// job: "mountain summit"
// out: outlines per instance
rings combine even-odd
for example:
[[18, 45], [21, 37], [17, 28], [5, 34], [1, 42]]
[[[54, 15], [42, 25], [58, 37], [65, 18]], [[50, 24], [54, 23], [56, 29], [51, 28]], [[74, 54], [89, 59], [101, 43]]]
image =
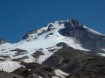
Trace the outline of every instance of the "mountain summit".
[[[64, 78], [67, 76], [70, 78], [74, 78], [69, 76], [71, 71], [74, 70], [75, 67], [76, 69], [75, 65], [79, 66], [79, 68], [81, 67], [80, 64], [81, 63], [80, 60], [83, 60], [90, 59], [96, 56], [96, 57], [100, 57], [102, 56], [100, 55], [105, 55], [105, 35], [93, 30], [82, 24], [79, 21], [72, 19], [71, 20], [57, 21], [50, 23], [46, 26], [38, 30], [33, 30], [27, 33], [26, 34], [20, 42], [14, 43], [13, 44], [5, 42], [6, 41], [0, 40], [0, 70], [2, 70], [8, 72], [12, 72], [16, 74], [19, 72], [25, 72], [20, 69], [21, 68], [25, 69], [24, 67], [31, 69], [31, 75], [33, 74], [32, 72], [34, 72], [35, 76], [40, 76], [42, 77], [46, 75], [44, 78], [48, 78], [47, 76], [51, 76], [53, 78], [57, 78], [59, 77]], [[38, 70], [40, 70], [41, 71], [37, 71], [34, 66], [34, 68], [31, 67], [34, 65], [38, 65]], [[73, 63], [74, 65], [73, 70], [71, 66], [72, 66]], [[45, 70], [47, 71], [45, 74]], [[28, 77], [30, 74], [26, 76]], [[52, 70], [51, 71], [51, 72], [48, 71]], [[94, 61], [93, 58], [92, 60]], [[20, 74], [18, 73], [19, 76]], [[83, 61], [85, 62], [87, 61]], [[104, 58], [103, 56], [102, 57]], [[49, 67], [50, 66], [52, 67]]]
[[[46, 34], [46, 39], [47, 38], [49, 37], [50, 38], [52, 36], [57, 36], [58, 33], [60, 35], [59, 38], [62, 37], [66, 38], [65, 39], [69, 38], [69, 41], [72, 37], [74, 41], [75, 40], [76, 43], [81, 44], [82, 47], [86, 49], [91, 50], [95, 52], [103, 52], [102, 48], [104, 48], [105, 46], [105, 35], [102, 34], [89, 28], [82, 24], [78, 21], [73, 19], [70, 20], [60, 21], [55, 21], [54, 23], [50, 23], [45, 27], [44, 27], [41, 29], [37, 30], [33, 30], [27, 33], [23, 38], [23, 39], [27, 39], [27, 40], [35, 38], [33, 39], [35, 39], [40, 36], [44, 34], [45, 34]], [[53, 39], [56, 40], [56, 39], [57, 38]], [[48, 34], [45, 33], [50, 33]], [[66, 40], [62, 41], [63, 42]], [[56, 30], [56, 34], [55, 32]], [[69, 42], [68, 43], [69, 45]]]

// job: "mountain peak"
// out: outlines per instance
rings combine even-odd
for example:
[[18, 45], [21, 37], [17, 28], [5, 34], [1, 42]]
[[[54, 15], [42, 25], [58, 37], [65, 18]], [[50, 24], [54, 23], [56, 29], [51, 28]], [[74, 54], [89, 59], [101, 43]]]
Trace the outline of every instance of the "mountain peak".
[[[81, 23], [77, 20], [73, 19], [69, 19], [67, 20], [61, 20], [53, 22], [48, 24], [44, 27], [41, 28], [37, 30], [36, 29], [34, 30], [29, 31], [31, 32], [26, 33], [26, 35], [22, 38], [25, 39], [36, 39], [38, 36], [43, 34], [47, 32], [51, 32], [56, 30], [60, 30], [58, 31], [61, 35], [65, 36], [67, 36], [71, 37], [69, 36], [73, 37], [76, 36], [76, 38], [80, 37], [78, 38], [84, 37], [81, 35], [85, 35], [90, 36], [92, 34], [99, 35], [103, 35], [102, 34], [87, 27]], [[87, 33], [88, 31], [88, 35]], [[90, 32], [91, 34], [89, 34]]]
[[74, 26], [79, 26], [80, 24], [81, 23], [77, 20], [73, 19], [69, 20], [71, 19], [67, 20], [67, 22], [68, 22]]
[[83, 24], [81, 24], [78, 20], [72, 19], [70, 20], [66, 20], [64, 23], [66, 28], [67, 27], [73, 28], [82, 27], [83, 29]]
[[[84, 65], [85, 65], [84, 61], [81, 60], [85, 60], [85, 57], [90, 60], [90, 56], [94, 55], [93, 56], [93, 57], [96, 55], [100, 57], [100, 55], [105, 55], [105, 36], [101, 35], [101, 34], [96, 32], [82, 24], [79, 21], [72, 19], [71, 20], [57, 21], [48, 24], [48, 25], [37, 30], [32, 30], [25, 35], [21, 41], [16, 43], [10, 44], [11, 43], [4, 44], [6, 41], [2, 39], [0, 39], [0, 44], [2, 44], [4, 45], [0, 45], [0, 59], [1, 61], [0, 66], [0, 70], [3, 70], [8, 72], [12, 72], [17, 69], [19, 68], [19, 71], [21, 68], [19, 67], [25, 66], [27, 69], [27, 65], [28, 67], [32, 67], [31, 70], [32, 73], [34, 71], [36, 74], [36, 70], [39, 74], [39, 75], [43, 73], [41, 72], [40, 74], [40, 70], [43, 71], [50, 72], [52, 69], [47, 68], [43, 69], [44, 65], [43, 67], [44, 64], [52, 67], [56, 67], [53, 69], [59, 68], [67, 73], [69, 66], [72, 68], [76, 68], [71, 66], [74, 66], [78, 64], [77, 69], [79, 65], [80, 67], [83, 61], [83, 66]], [[37, 68], [35, 64], [39, 63], [38, 65], [39, 67], [39, 64], [42, 65], [41, 69], [34, 69]], [[57, 69], [55, 72], [56, 74], [57, 72], [59, 76], [60, 74]], [[63, 75], [61, 72], [62, 77], [59, 78], [65, 78], [67, 77], [63, 77]], [[77, 59], [79, 59], [78, 61], [77, 63]], [[93, 59], [95, 62], [97, 61]], [[50, 76], [53, 78], [52, 75]], [[71, 63], [72, 63], [74, 64], [72, 65]], [[103, 66], [102, 64], [101, 68]], [[104, 61], [103, 58], [102, 60]], [[89, 62], [88, 60], [86, 61]], [[17, 71], [19, 72], [18, 69]], [[74, 61], [72, 62], [70, 61]], [[66, 69], [67, 71], [65, 71]], [[35, 66], [32, 66], [33, 65]], [[71, 73], [71, 70], [70, 71]], [[48, 75], [49, 77], [49, 74]]]

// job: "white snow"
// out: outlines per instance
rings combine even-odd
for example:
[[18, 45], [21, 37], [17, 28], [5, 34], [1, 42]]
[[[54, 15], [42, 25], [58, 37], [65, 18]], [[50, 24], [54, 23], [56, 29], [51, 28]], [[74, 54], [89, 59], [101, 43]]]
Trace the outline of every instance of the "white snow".
[[[105, 56], [105, 53], [98, 53], [99, 55], [104, 56]], [[103, 48], [100, 50], [105, 51], [105, 49]]]
[[105, 56], [105, 53], [97, 53], [100, 54], [98, 55]]
[[103, 49], [101, 50], [105, 51], [105, 49]]
[[63, 78], [67, 78], [65, 77], [70, 75], [69, 74], [62, 71], [58, 69], [57, 69], [54, 71], [57, 77], [52, 77], [55, 78], [60, 77]]
[[39, 76], [39, 78], [44, 78], [40, 76]]
[[63, 41], [61, 41], [67, 43], [70, 47], [72, 47], [76, 49], [87, 51], [91, 51], [88, 49], [86, 49], [82, 47], [82, 45], [73, 38], [72, 37], [70, 38], [71, 37], [69, 37], [63, 38]]
[[105, 35], [101, 33], [92, 29], [87, 27], [88, 26], [84, 26], [84, 28], [86, 28], [89, 32], [99, 35]]
[[[104, 56], [105, 56], [105, 53], [98, 53], [99, 55]], [[100, 49], [103, 51], [105, 51], [105, 49]]]
[[4, 62], [0, 62], [0, 70], [6, 71], [7, 72], [11, 72], [19, 68], [20, 66], [21, 68], [21, 66], [19, 62], [10, 61], [6, 61]]

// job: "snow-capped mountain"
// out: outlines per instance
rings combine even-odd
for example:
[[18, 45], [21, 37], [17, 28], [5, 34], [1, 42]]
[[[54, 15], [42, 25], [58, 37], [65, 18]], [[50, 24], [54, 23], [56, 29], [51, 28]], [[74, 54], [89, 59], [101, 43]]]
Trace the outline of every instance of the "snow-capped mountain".
[[[44, 64], [42, 63], [48, 64], [49, 59], [57, 52], [58, 53], [63, 47], [64, 49], [64, 45], [66, 45], [66, 48], [69, 47], [74, 50], [83, 52], [88, 53], [93, 53], [101, 55], [104, 55], [105, 49], [105, 35], [98, 32], [89, 28], [86, 26], [80, 23], [79, 21], [71, 19], [72, 20], [57, 21], [50, 23], [46, 26], [41, 28], [42, 29], [37, 30], [33, 30], [27, 33], [23, 38], [23, 39], [16, 43], [9, 43], [2, 40], [0, 40], [0, 70], [3, 70], [8, 72], [12, 72], [17, 69], [21, 67], [23, 67], [25, 66], [20, 63], [23, 62], [28, 63], [32, 63], [34, 62], [40, 64]], [[66, 77], [63, 75], [67, 75], [68, 76], [69, 74], [58, 69], [55, 69], [56, 77], [55, 76], [52, 78], [58, 78], [57, 75], [58, 75], [62, 78]]]

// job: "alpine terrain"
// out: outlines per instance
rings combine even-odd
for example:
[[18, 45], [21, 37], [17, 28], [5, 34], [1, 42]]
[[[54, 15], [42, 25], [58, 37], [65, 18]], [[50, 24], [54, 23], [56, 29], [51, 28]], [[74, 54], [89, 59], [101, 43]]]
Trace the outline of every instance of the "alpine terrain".
[[0, 78], [105, 78], [105, 35], [98, 32], [82, 24], [78, 21], [73, 19], [69, 20], [59, 21], [56, 21], [45, 26], [40, 29], [36, 30], [33, 30], [27, 33], [23, 37], [19, 42], [14, 43], [10, 43], [3, 39], [0, 39]]

